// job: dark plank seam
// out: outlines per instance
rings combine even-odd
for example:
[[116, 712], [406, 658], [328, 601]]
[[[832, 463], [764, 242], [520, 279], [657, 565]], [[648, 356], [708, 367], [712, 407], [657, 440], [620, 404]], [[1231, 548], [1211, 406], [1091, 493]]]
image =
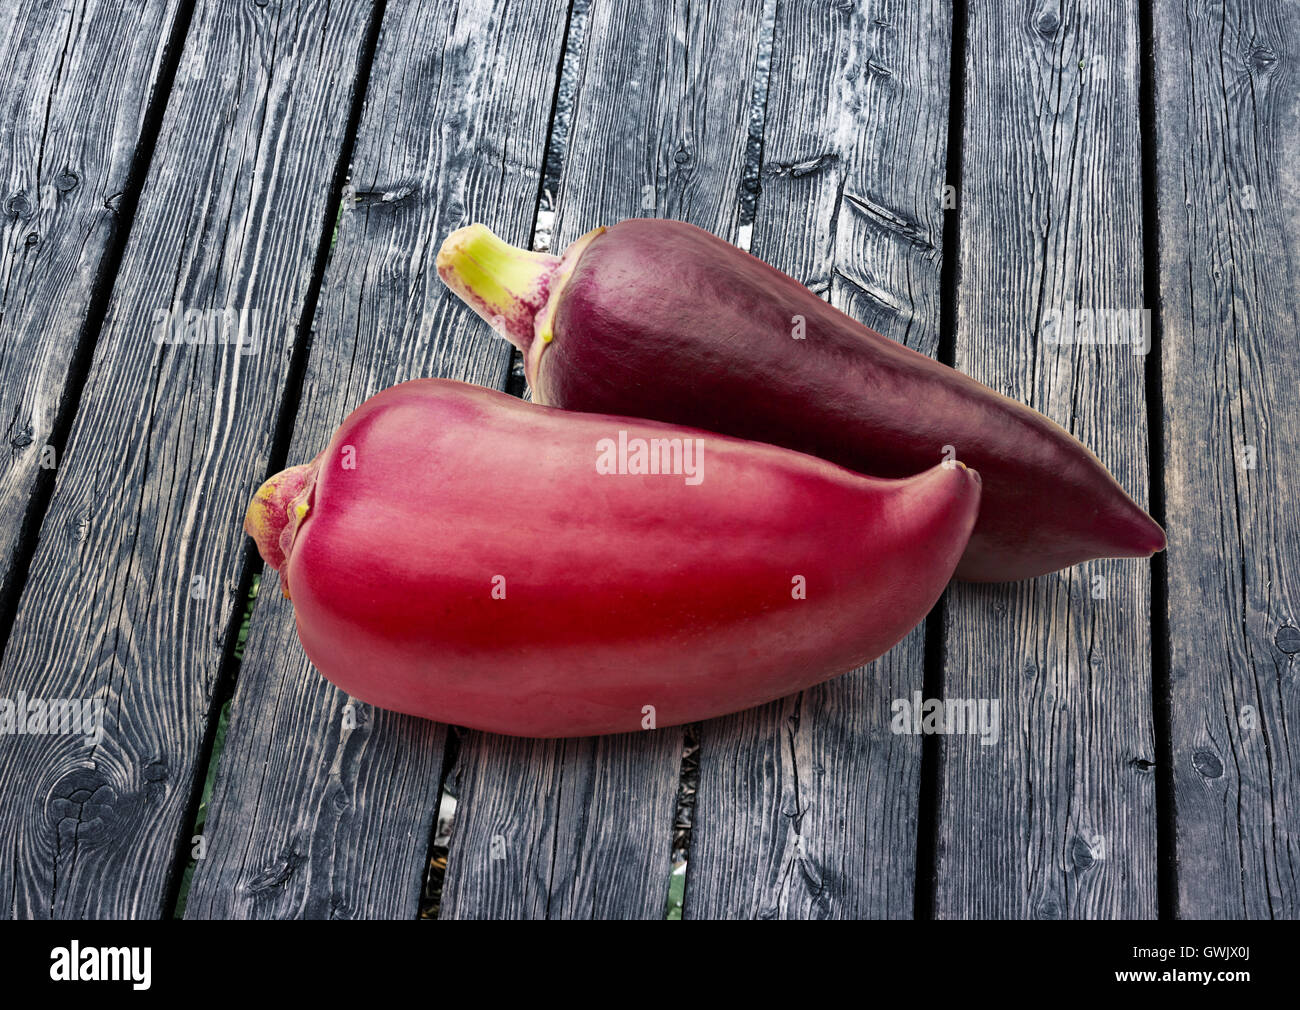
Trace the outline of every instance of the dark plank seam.
[[[963, 169], [963, 138], [965, 122], [965, 65], [967, 49], [968, 17], [966, 0], [953, 0], [952, 21], [952, 46], [950, 70], [950, 93], [946, 175], [947, 185], [959, 186]], [[961, 278], [960, 241], [960, 209], [961, 195], [959, 187], [956, 191], [956, 206], [947, 209], [944, 221], [940, 292], [940, 330], [936, 358], [951, 367], [955, 361], [958, 295]]]
[[[352, 102], [321, 225], [311, 282], [306, 286], [298, 326], [299, 340], [295, 341], [273, 433], [267, 477], [285, 469], [312, 341], [311, 327], [330, 252], [334, 224], [346, 180], [367, 91], [373, 61], [387, 0], [375, 0], [360, 54]], [[212, 750], [221, 707], [233, 694], [240, 664], [234, 655], [243, 614], [242, 602], [248, 598], [254, 575], [263, 567], [250, 540], [246, 545], [235, 599], [239, 604], [232, 609], [201, 749], [201, 770], [197, 772], [183, 823], [193, 826], [213, 758]], [[176, 913], [181, 880], [188, 861], [189, 835], [183, 834], [177, 838], [176, 851], [163, 905]]]
[[[575, 4], [571, 3], [568, 11], [557, 64], [547, 136], [542, 159], [543, 170], [539, 179], [530, 234], [535, 241], [540, 213], [542, 196], [547, 180], [547, 169], [550, 165], [559, 94], [562, 86], [564, 67], [571, 60], [580, 60], [582, 55], [580, 51], [569, 52], [569, 37], [574, 20]], [[549, 920], [551, 916], [551, 904], [554, 892], [555, 870], [560, 844], [560, 833], [558, 828], [552, 832], [550, 859], [547, 872], [547, 885], [544, 918]], [[562, 801], [565, 783], [564, 778], [565, 763], [562, 759], [559, 764], [559, 779], [555, 793], [557, 807]], [[521, 352], [517, 348], [512, 351], [511, 375], [514, 374], [514, 362], [516, 358], [522, 360]], [[562, 155], [556, 159], [557, 182], [563, 167]], [[562, 744], [561, 753], [568, 745]]]
[[[780, 13], [780, 3], [776, 0], [770, 0], [770, 9], [765, 3], [764, 24], [770, 26], [765, 38], [761, 38], [755, 85], [751, 94], [751, 119], [745, 157], [745, 170], [742, 174], [741, 190], [738, 196], [742, 205], [738, 225], [753, 225], [757, 202], [761, 198], [767, 122], [767, 111], [770, 95], [771, 77], [770, 66], [775, 40], [775, 26]], [[754, 174], [751, 181], [747, 176], [751, 162]], [[758, 95], [760, 79], [762, 83], [762, 96]]]
[[[749, 103], [750, 112], [749, 135], [745, 145], [745, 164], [736, 196], [740, 209], [737, 219], [737, 227], [754, 224], [754, 217], [763, 194], [763, 156], [767, 135], [767, 107], [772, 91], [771, 59], [776, 42], [776, 22], [780, 15], [780, 0], [769, 0], [763, 6], [763, 25], [767, 27], [766, 36], [758, 40], [758, 60], [755, 66], [755, 80]], [[685, 877], [681, 882], [681, 906], [684, 917], [690, 898], [690, 851], [699, 810], [693, 810], [682, 850], [686, 865]], [[677, 798], [683, 796], [686, 785], [686, 767], [683, 759], [677, 770]], [[698, 770], [703, 748], [703, 735], [695, 728], [694, 737], [698, 747], [695, 762], [698, 790]], [[676, 810], [673, 810], [673, 832], [677, 832]], [[748, 179], [749, 165], [753, 164], [753, 182]], [[667, 889], [672, 890], [672, 877], [669, 873]], [[759, 82], [762, 82], [763, 95], [759, 97]], [[751, 197], [746, 190], [746, 184], [751, 186]], [[790, 743], [793, 758], [793, 739]], [[685, 745], [681, 757], [685, 759]]]
[[[535, 249], [542, 203], [548, 184], [557, 188], [563, 167], [564, 150], [556, 146], [555, 126], [557, 122], [560, 95], [564, 80], [564, 72], [570, 61], [581, 71], [581, 38], [572, 38], [579, 19], [584, 23], [592, 0], [571, 0], [569, 6], [555, 70], [555, 80], [544, 148], [543, 169], [539, 178], [532, 226], [530, 230], [531, 244]], [[526, 389], [522, 354], [518, 348], [512, 348], [505, 392], [522, 399]], [[570, 52], [571, 41], [577, 43]]]
[[[746, 167], [753, 158], [754, 168], [752, 199], [746, 199], [744, 171], [740, 182], [738, 226], [747, 224], [751, 226], [755, 220], [758, 201], [762, 199], [762, 185], [771, 83], [771, 60], [775, 44], [776, 24], [780, 16], [781, 0], [771, 0], [771, 6], [764, 5], [764, 23], [768, 28], [765, 38], [759, 39], [759, 54], [756, 66], [756, 77], [765, 79], [760, 100], [758, 79], [751, 92], [751, 119], [745, 154]], [[683, 882], [682, 897], [683, 918], [687, 916], [692, 879], [691, 868], [691, 844], [698, 819], [698, 809], [692, 809], [691, 830], [687, 833], [683, 848], [686, 870]], [[703, 757], [704, 735], [697, 731], [695, 737], [697, 743], [696, 766], [697, 783]], [[684, 759], [679, 766], [677, 796], [681, 797], [686, 784]], [[756, 124], [753, 119], [755, 112], [759, 116]], [[674, 832], [676, 827], [676, 811], [674, 811]], [[671, 892], [672, 881], [670, 874], [669, 887]]]
[[[86, 315], [68, 369], [68, 376], [48, 441], [60, 460], [91, 368], [94, 353], [134, 221], [137, 204], [152, 158], [193, 12], [193, 4], [180, 5], [160, 61], [158, 75], [144, 116], [139, 141], [115, 214], [119, 223], [99, 263]], [[7, 581], [0, 588], [0, 661], [4, 655], [16, 617], [19, 599], [25, 586], [39, 540], [41, 526], [53, 496], [57, 469], [42, 470], [38, 475], [21, 524]]]
[[[1160, 296], [1160, 266], [1157, 191], [1157, 158], [1154, 33], [1152, 4], [1141, 4], [1139, 18], [1140, 59], [1139, 104], [1142, 164], [1141, 178], [1144, 269], [1144, 298], [1151, 312], [1151, 344], [1146, 358], [1144, 379], [1147, 405], [1150, 513], [1163, 527], [1167, 522], [1163, 449], [1165, 442], [1162, 356], [1163, 322]], [[1177, 918], [1177, 860], [1174, 842], [1176, 822], [1170, 687], [1171, 652], [1168, 613], [1168, 575], [1167, 552], [1161, 552], [1152, 559], [1150, 587], [1151, 597], [1153, 718], [1157, 749], [1155, 769], [1157, 816], [1157, 908], [1159, 919]]]
[[[580, 0], [571, 0], [569, 6], [554, 73], [555, 83], [553, 90], [542, 162], [543, 169], [539, 176], [530, 233], [535, 244], [543, 198], [548, 182], [553, 181], [550, 174], [553, 156], [556, 181], [562, 168], [562, 155], [555, 155], [553, 149], [559, 100], [565, 66], [570, 59], [581, 59], [581, 52], [570, 52], [570, 39], [576, 15], [580, 16], [586, 9], [579, 9]], [[439, 791], [441, 797], [447, 781], [454, 775], [454, 765], [459, 753], [459, 741], [455, 731], [448, 732]], [[507, 375], [506, 393], [522, 397], [524, 387], [522, 382], [516, 383], [514, 377], [522, 362], [520, 351], [515, 347], [511, 353], [511, 363]], [[436, 816], [431, 827], [426, 864], [425, 888], [427, 893], [429, 869], [433, 858], [433, 843], [438, 831], [438, 820]], [[553, 850], [551, 878], [553, 874], [555, 854]], [[549, 888], [547, 916], [549, 918]]]
[[[929, 920], [935, 919], [938, 824], [942, 789], [940, 737], [929, 734], [922, 739], [916, 849], [916, 877], [914, 887], [914, 919]], [[966, 0], [953, 0], [949, 89], [949, 114], [945, 177], [948, 185], [959, 185], [962, 175], [968, 11]], [[958, 295], [960, 287], [960, 208], [956, 206], [945, 210], [940, 286], [940, 328], [936, 358], [951, 367], [955, 360]], [[923, 697], [941, 699], [944, 680], [944, 645], [947, 607], [945, 595], [926, 618], [923, 670]]]

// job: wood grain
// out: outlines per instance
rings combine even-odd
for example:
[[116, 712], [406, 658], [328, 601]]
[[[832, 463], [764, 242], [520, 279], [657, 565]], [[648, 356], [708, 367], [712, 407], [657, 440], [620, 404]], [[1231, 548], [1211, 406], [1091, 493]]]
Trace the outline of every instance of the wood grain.
[[22, 519], [41, 474], [52, 471], [63, 447], [54, 445], [56, 423], [78, 348], [88, 339], [85, 328], [96, 288], [117, 264], [105, 260], [123, 225], [118, 213], [141, 138], [147, 108], [177, 11], [176, 1], [131, 5], [90, 0], [71, 5], [22, 0], [5, 13], [8, 30], [0, 44], [0, 169], [4, 218], [0, 241], [0, 428], [4, 439], [0, 475], [0, 601], [17, 591], [12, 557], [22, 535]]
[[[102, 740], [87, 747], [79, 736], [5, 736], [0, 743], [0, 850], [6, 854], [0, 904], [11, 917], [154, 917], [162, 915], [195, 785], [214, 690], [246, 552], [240, 521], [250, 488], [265, 471], [274, 422], [323, 227], [371, 5], [361, 1], [293, 8], [206, 2], [195, 12], [145, 185], [0, 674], [0, 697], [99, 699], [106, 709]], [[197, 342], [160, 343], [159, 312], [242, 312], [249, 343], [211, 342], [197, 325], [181, 333]]]
[[[477, 733], [467, 734], [458, 760], [457, 823], [452, 837], [440, 915], [447, 918], [664, 918], [668, 893], [673, 819], [683, 741], [679, 728], [632, 736], [568, 741], [523, 741]], [[592, 227], [636, 216], [681, 217], [734, 241], [751, 91], [757, 58], [761, 2], [645, 4], [595, 1], [589, 14], [567, 154], [559, 189], [553, 248], [559, 250]]]
[[[1143, 357], [1125, 346], [1050, 342], [1052, 312], [1075, 320], [1078, 310], [1140, 310], [1143, 306], [1139, 108], [1139, 29], [1136, 5], [1084, 0], [1064, 7], [1045, 2], [1026, 7], [973, 1], [968, 7], [956, 367], [1056, 420], [1096, 452], [1130, 494], [1144, 503], [1148, 486]], [[1001, 739], [987, 747], [975, 736], [943, 737], [935, 912], [944, 918], [1032, 918], [1153, 917], [1156, 913], [1156, 826], [1151, 669], [1149, 562], [1100, 561], [1014, 585], [956, 586], [948, 598], [944, 697], [995, 700], [1000, 703]]]
[[1290, 734], [1300, 723], [1300, 491], [1294, 469], [1295, 446], [1300, 439], [1300, 363], [1296, 356], [1300, 298], [1300, 12], [1294, 4], [1265, 0], [1161, 0], [1154, 12], [1160, 279], [1168, 531], [1168, 617], [1178, 916], [1190, 918], [1297, 918], [1300, 914], [1300, 740]]
[[[313, 458], [347, 414], [372, 394], [404, 380], [435, 374], [503, 389], [511, 350], [442, 286], [433, 263], [441, 241], [452, 229], [481, 220], [508, 241], [527, 245], [531, 234], [567, 10], [563, 0], [528, 7], [499, 0], [406, 0], [388, 3], [352, 160], [352, 185], [314, 321], [316, 334], [289, 458], [292, 463]], [[439, 801], [447, 729], [440, 725], [371, 708], [331, 686], [307, 661], [298, 642], [291, 603], [273, 592], [279, 579], [270, 571], [253, 617], [206, 830], [207, 854], [196, 870], [186, 917], [415, 918]], [[346, 729], [359, 716], [365, 731]]]
[[[764, 136], [764, 161], [751, 246], [753, 252], [881, 332], [929, 355], [938, 349], [943, 221], [942, 192], [949, 101], [950, 15], [947, 5], [881, 0], [844, 7], [804, 1], [778, 4]], [[700, 726], [700, 781], [686, 888], [685, 917], [832, 918], [911, 917], [913, 909], [921, 737], [890, 732], [891, 702], [922, 690], [925, 634], [923, 625], [877, 662], [797, 696]]]

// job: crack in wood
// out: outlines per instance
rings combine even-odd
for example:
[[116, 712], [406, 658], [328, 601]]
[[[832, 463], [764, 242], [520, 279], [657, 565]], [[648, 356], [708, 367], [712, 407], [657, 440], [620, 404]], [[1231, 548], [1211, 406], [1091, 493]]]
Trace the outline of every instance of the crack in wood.
[[930, 252], [936, 248], [926, 235], [921, 225], [917, 221], [907, 219], [866, 197], [846, 191], [843, 194], [843, 202], [856, 211], [861, 218], [889, 232], [897, 235], [914, 245]]
[[801, 178], [827, 171], [840, 162], [840, 155], [833, 151], [794, 161], [773, 162], [763, 167], [763, 176], [769, 178], [782, 177]]

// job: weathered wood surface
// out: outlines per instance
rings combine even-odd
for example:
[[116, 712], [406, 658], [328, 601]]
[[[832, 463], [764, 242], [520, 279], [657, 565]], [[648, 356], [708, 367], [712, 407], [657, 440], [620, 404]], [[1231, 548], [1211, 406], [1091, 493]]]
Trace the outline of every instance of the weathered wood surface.
[[[927, 354], [937, 351], [940, 315], [942, 203], [949, 103], [950, 15], [946, 5], [883, 0], [844, 7], [804, 1], [778, 4], [765, 120], [762, 182], [750, 249], [869, 325]], [[876, 663], [797, 696], [700, 726], [700, 778], [683, 913], [688, 917], [910, 917], [913, 913], [921, 737], [891, 733], [891, 703], [923, 689], [925, 636], [923, 625]]]
[[[348, 412], [379, 390], [408, 379], [435, 374], [504, 389], [511, 349], [453, 297], [437, 277], [434, 261], [441, 239], [458, 226], [482, 220], [509, 241], [528, 244], [534, 223], [548, 122], [568, 10], [563, 0], [528, 6], [498, 0], [389, 0], [352, 159], [352, 184], [315, 317], [315, 334], [289, 461], [312, 459]], [[207, 854], [196, 870], [186, 917], [416, 917], [437, 812], [447, 731], [442, 725], [370, 708], [333, 687], [306, 660], [296, 634], [292, 605], [277, 594], [278, 577], [268, 571], [252, 622], [206, 828]]]
[[[1136, 6], [1088, 0], [1065, 8], [973, 2], [968, 4], [956, 368], [1051, 416], [1093, 449], [1135, 499], [1144, 503], [1148, 488], [1143, 356], [1126, 347], [1052, 343], [1048, 335], [1054, 311], [1073, 318], [1076, 310], [1141, 310], [1143, 303], [1139, 105], [1139, 26]], [[972, 735], [943, 737], [935, 913], [946, 918], [1152, 917], [1156, 908], [1156, 825], [1150, 635], [1149, 562], [1098, 561], [1017, 585], [955, 586], [948, 598], [943, 691], [946, 699], [986, 699], [1000, 702], [1001, 737], [991, 746]]]
[[[1167, 605], [1171, 741], [1154, 736], [1149, 565], [1103, 561], [1015, 586], [958, 587], [947, 597], [942, 693], [1001, 702], [999, 741], [942, 740], [933, 911], [940, 917], [1152, 917], [1157, 861], [1177, 858], [1174, 912], [1187, 917], [1297, 917], [1299, 756], [1286, 727], [1297, 722], [1295, 577], [1300, 541], [1289, 449], [1296, 441], [1300, 101], [1295, 60], [1300, 14], [1279, 0], [1158, 0], [1153, 9], [1156, 162], [1141, 163], [1137, 4], [1013, 5], [966, 3], [962, 155], [956, 366], [1051, 415], [1089, 444], [1141, 502], [1148, 486], [1144, 359], [1122, 347], [1051, 344], [1046, 326], [1078, 309], [1135, 311], [1158, 296], [1143, 285], [1142, 169], [1156, 177], [1164, 477], [1170, 540]], [[45, 500], [39, 455], [59, 418], [76, 412], [0, 670], [0, 697], [100, 698], [106, 706], [104, 737], [0, 735], [0, 904], [11, 917], [167, 915], [246, 556], [241, 510], [265, 471], [305, 308], [317, 298], [317, 252], [335, 217], [329, 195], [375, 7], [361, 0], [288, 12], [277, 5], [207, 3], [196, 9], [134, 220], [122, 257], [119, 212], [178, 5], [172, 0], [131, 10], [17, 1], [7, 19], [0, 145], [5, 170], [0, 405], [9, 456], [0, 474], [0, 611], [24, 514]], [[320, 287], [290, 461], [312, 455], [349, 409], [385, 385], [430, 373], [505, 387], [509, 350], [438, 284], [430, 261], [448, 229], [480, 219], [516, 243], [531, 233], [567, 14], [564, 0], [528, 7], [499, 0], [388, 0], [336, 244]], [[854, 5], [779, 0], [754, 249], [870, 325], [929, 354], [937, 347], [951, 4], [873, 0]], [[427, 862], [448, 730], [353, 703], [308, 666], [272, 575], [254, 616], [188, 916], [414, 917]], [[922, 688], [923, 638], [919, 630], [879, 662], [808, 693], [701, 726], [701, 772], [685, 912], [689, 918], [908, 916], [914, 907], [920, 739], [890, 733], [890, 703]], [[460, 801], [442, 902], [444, 917], [662, 917], [683, 734], [670, 730], [624, 737], [537, 742], [466, 733], [453, 776]], [[588, 16], [553, 246], [628, 215], [684, 217], [734, 241], [749, 102], [763, 30], [762, 0], [649, 8], [626, 0], [595, 0]], [[156, 345], [156, 314], [172, 308], [256, 310], [256, 354], [227, 345]], [[1172, 848], [1157, 854], [1155, 766], [1172, 751]], [[80, 404], [63, 403], [70, 364], [99, 337]]]
[[[471, 732], [464, 741], [456, 769], [458, 803], [440, 917], [663, 918], [668, 895], [672, 830], [683, 739], [679, 729], [593, 740], [523, 741]], [[759, 48], [760, 2], [645, 4], [596, 0], [589, 15], [569, 142], [558, 199], [553, 245], [558, 250], [591, 228], [637, 215], [686, 219], [731, 240], [735, 239], [750, 99]]]
[[1297, 355], [1300, 307], [1300, 8], [1274, 0], [1161, 0], [1154, 13], [1160, 280], [1168, 531], [1168, 610], [1178, 915], [1190, 918], [1294, 918], [1300, 915], [1300, 739], [1292, 735], [1300, 724], [1300, 501], [1294, 460], [1300, 437], [1300, 360]]
[[67, 389], [70, 367], [88, 337], [85, 328], [97, 287], [117, 264], [106, 261], [106, 252], [121, 239], [119, 212], [142, 136], [147, 109], [176, 16], [176, 0], [137, 5], [93, 1], [71, 6], [24, 0], [4, 15], [8, 30], [0, 47], [0, 168], [5, 226], [0, 244], [0, 271], [5, 279], [0, 300], [0, 423], [4, 444], [0, 466], [0, 602], [17, 592], [13, 564], [27, 510], [42, 472], [50, 475], [57, 458], [54, 429]]
[[[0, 743], [0, 851], [6, 853], [0, 904], [11, 917], [154, 917], [162, 915], [176, 868], [232, 612], [246, 545], [240, 526], [248, 490], [265, 471], [278, 406], [321, 235], [371, 4], [356, 0], [283, 11], [277, 5], [205, 3], [195, 12], [145, 185], [0, 674], [0, 695], [101, 700], [105, 709], [102, 739], [91, 748], [78, 736], [6, 736]], [[225, 310], [244, 313], [249, 343], [160, 343], [159, 312]]]

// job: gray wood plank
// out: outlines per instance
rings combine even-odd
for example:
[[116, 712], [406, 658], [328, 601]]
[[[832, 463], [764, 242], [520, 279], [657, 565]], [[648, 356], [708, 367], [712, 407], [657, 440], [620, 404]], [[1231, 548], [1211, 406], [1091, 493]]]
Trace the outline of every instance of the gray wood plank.
[[[751, 250], [876, 329], [926, 354], [936, 353], [939, 335], [943, 176], [946, 156], [951, 42], [949, 6], [882, 0], [841, 7], [803, 0], [778, 4], [764, 136], [764, 164]], [[700, 777], [686, 886], [685, 917], [852, 918], [911, 917], [913, 910], [921, 737], [890, 732], [891, 703], [923, 689], [924, 629], [923, 625], [877, 662], [797, 696], [700, 726]]]
[[[102, 739], [87, 747], [78, 735], [6, 736], [0, 743], [0, 849], [6, 853], [0, 905], [12, 917], [149, 917], [163, 914], [198, 770], [214, 690], [246, 551], [240, 524], [248, 490], [266, 470], [276, 413], [309, 284], [348, 117], [352, 85], [373, 7], [365, 0], [284, 10], [278, 5], [204, 3], [195, 11], [156, 149], [0, 674], [0, 695], [99, 700], [105, 708]], [[159, 343], [161, 314], [175, 310], [241, 313], [249, 343], [221, 342], [193, 326], [183, 333], [197, 342]]]
[[[956, 367], [1051, 416], [1093, 449], [1135, 499], [1144, 501], [1148, 485], [1143, 356], [1124, 346], [1051, 342], [1053, 312], [1075, 319], [1076, 310], [1140, 310], [1143, 306], [1139, 105], [1139, 32], [1137, 4], [1083, 0], [1064, 9], [971, 2], [968, 14]], [[1153, 917], [1156, 909], [1155, 750], [1151, 696], [1149, 564], [1126, 560], [1094, 562], [1016, 585], [958, 586], [948, 595], [944, 698], [998, 701], [1001, 735], [992, 746], [971, 735], [943, 737], [935, 913], [942, 918]]]
[[[683, 740], [680, 728], [629, 736], [571, 741], [524, 741], [477, 733], [466, 736], [457, 764], [457, 810], [440, 913], [441, 917], [664, 918], [667, 900], [674, 811]], [[687, 219], [731, 240], [735, 238], [750, 98], [758, 54], [762, 2], [639, 4], [626, 0], [596, 0], [589, 14], [568, 149], [559, 192], [553, 243], [557, 251], [591, 228], [637, 215]]]
[[1300, 90], [1297, 84], [1300, 8], [1274, 0], [1161, 0], [1154, 12], [1160, 279], [1168, 530], [1168, 616], [1178, 915], [1190, 918], [1296, 918], [1300, 911], [1300, 740], [1290, 734], [1300, 723], [1300, 630], [1300, 511], [1293, 459], [1300, 432], [1296, 335], [1300, 327]]
[[5, 445], [0, 468], [0, 600], [17, 591], [13, 562], [25, 512], [41, 474], [57, 464], [54, 427], [67, 385], [69, 368], [83, 337], [91, 300], [102, 272], [113, 267], [104, 256], [120, 235], [119, 208], [141, 137], [146, 111], [177, 11], [176, 1], [131, 5], [92, 0], [69, 6], [37, 0], [20, 0], [5, 12], [6, 29], [0, 48], [0, 168], [6, 225], [0, 252], [0, 269], [5, 279], [0, 300], [0, 419]]
[[[343, 215], [314, 321], [316, 331], [289, 461], [314, 457], [346, 414], [375, 392], [407, 379], [436, 374], [504, 389], [511, 351], [456, 300], [438, 279], [433, 260], [446, 233], [472, 221], [484, 221], [510, 242], [527, 244], [531, 234], [567, 10], [564, 0], [529, 6], [498, 0], [389, 0], [352, 160], [352, 202]], [[297, 640], [291, 603], [274, 592], [278, 577], [268, 572], [252, 622], [205, 832], [206, 857], [197, 863], [186, 917], [416, 917], [437, 810], [447, 728], [368, 707], [333, 687], [308, 663]], [[240, 489], [250, 497], [260, 477]], [[363, 729], [346, 729], [357, 718]]]

